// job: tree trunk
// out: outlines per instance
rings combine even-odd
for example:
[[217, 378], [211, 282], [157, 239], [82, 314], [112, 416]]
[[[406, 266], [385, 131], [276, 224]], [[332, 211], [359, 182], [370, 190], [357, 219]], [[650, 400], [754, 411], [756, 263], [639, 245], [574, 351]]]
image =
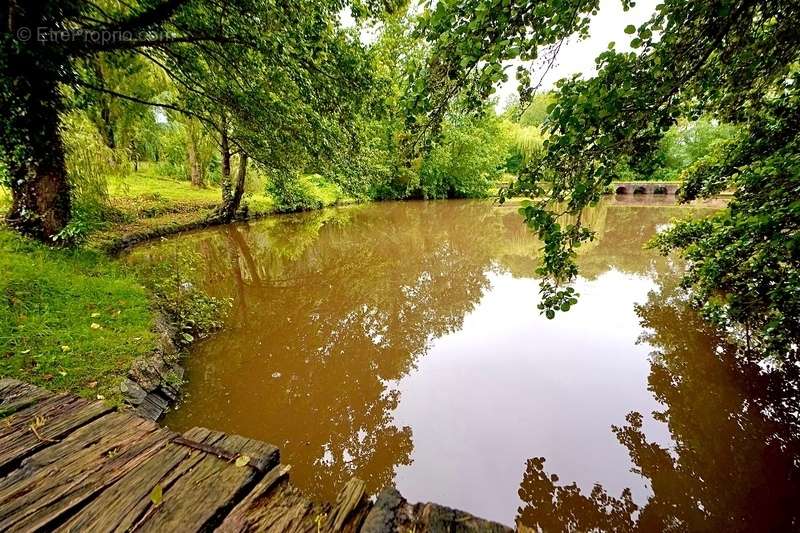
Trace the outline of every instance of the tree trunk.
[[244, 192], [248, 159], [247, 154], [241, 152], [237, 173], [236, 182], [233, 187], [233, 191], [230, 193], [230, 178], [228, 178], [229, 188], [229, 193], [227, 199], [224, 199], [219, 211], [219, 216], [225, 221], [232, 221], [240, 205]]
[[44, 7], [37, 3], [25, 3], [22, 9], [15, 3], [7, 4], [8, 14], [0, 40], [0, 107], [3, 111], [4, 124], [0, 131], [0, 156], [7, 170], [12, 197], [12, 205], [6, 217], [9, 225], [21, 233], [51, 242], [69, 222], [71, 213], [70, 186], [67, 177], [64, 146], [59, 131], [59, 114], [63, 105], [58, 86], [60, 74], [68, 70], [68, 60], [53, 43], [43, 43], [34, 38], [23, 40], [17, 37], [20, 31], [40, 26]]
[[223, 115], [221, 123], [220, 134], [220, 147], [222, 163], [221, 164], [221, 182], [223, 206], [230, 202], [232, 192], [231, 175], [231, 158], [230, 145], [227, 126], [227, 118]]
[[189, 167], [189, 174], [192, 186], [202, 187], [204, 184], [202, 174], [200, 170], [200, 166], [198, 158], [197, 148], [194, 137], [190, 134], [187, 146], [187, 151]]
[[101, 130], [102, 135], [107, 146], [112, 149], [116, 149], [116, 142], [113, 124], [111, 118], [111, 109], [107, 98], [103, 97], [100, 101], [101, 112], [100, 115], [102, 123]]
[[191, 118], [185, 123], [187, 138], [187, 153], [189, 161], [189, 172], [192, 185], [201, 188], [205, 187], [205, 174], [207, 163], [204, 159], [202, 153], [203, 147], [202, 130], [197, 120]]
[[241, 153], [240, 156], [236, 182], [231, 200], [232, 215], [237, 211], [241, 203], [242, 198], [244, 194], [248, 157], [246, 153]]

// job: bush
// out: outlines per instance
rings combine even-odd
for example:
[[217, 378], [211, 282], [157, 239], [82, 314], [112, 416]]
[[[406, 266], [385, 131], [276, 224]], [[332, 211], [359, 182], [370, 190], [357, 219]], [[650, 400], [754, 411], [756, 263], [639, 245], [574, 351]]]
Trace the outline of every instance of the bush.
[[326, 180], [321, 176], [316, 174], [308, 175], [303, 175], [280, 173], [273, 173], [267, 181], [266, 192], [273, 198], [275, 210], [279, 212], [292, 212], [317, 209], [337, 203], [342, 198], [342, 191], [338, 186]]
[[504, 172], [511, 143], [506, 129], [502, 125], [501, 120], [488, 110], [483, 117], [460, 115], [451, 116], [445, 123], [441, 140], [421, 163], [419, 181], [419, 195], [425, 198], [461, 198], [484, 197]]
[[164, 315], [177, 333], [176, 343], [180, 346], [184, 346], [222, 327], [225, 314], [230, 305], [229, 301], [209, 296], [194, 283], [194, 273], [199, 256], [188, 252], [176, 253], [172, 260], [139, 266], [140, 276], [153, 297], [155, 305]]
[[506, 171], [513, 173], [519, 172], [524, 165], [537, 161], [545, 155], [544, 144], [545, 136], [538, 126], [528, 126], [512, 123], [506, 123], [507, 134], [511, 143], [509, 156], [506, 162]]
[[659, 156], [663, 162], [663, 168], [671, 172], [675, 176], [695, 162], [717, 150], [720, 144], [733, 138], [737, 131], [735, 126], [718, 122], [707, 117], [694, 121], [681, 121], [667, 132], [659, 144]]

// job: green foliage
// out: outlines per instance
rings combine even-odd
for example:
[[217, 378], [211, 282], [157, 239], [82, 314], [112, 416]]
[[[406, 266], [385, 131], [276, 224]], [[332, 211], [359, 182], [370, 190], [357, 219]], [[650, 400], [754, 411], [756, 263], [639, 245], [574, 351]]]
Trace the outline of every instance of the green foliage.
[[675, 180], [680, 178], [681, 172], [703, 158], [714, 158], [726, 142], [730, 141], [737, 132], [737, 128], [730, 124], [722, 124], [705, 116], [696, 121], [680, 120], [676, 125], [669, 129], [659, 143], [656, 155], [659, 165], [658, 169], [653, 177], [654, 180]]
[[533, 164], [538, 161], [543, 157], [545, 152], [544, 145], [545, 136], [538, 126], [526, 126], [516, 123], [508, 122], [506, 126], [509, 135], [511, 139], [511, 153], [506, 165], [507, 172], [517, 172], [526, 165]]
[[207, 294], [193, 283], [194, 266], [196, 259], [191, 252], [179, 252], [177, 250], [170, 260], [139, 268], [139, 275], [152, 296], [155, 306], [167, 319], [176, 332], [176, 341], [179, 347], [187, 345], [222, 327], [226, 311], [230, 306], [230, 302], [213, 297]]
[[422, 198], [465, 198], [486, 196], [489, 190], [496, 182], [504, 170], [509, 150], [510, 141], [501, 121], [491, 111], [487, 111], [481, 118], [467, 115], [453, 115], [445, 122], [440, 140], [435, 144], [423, 161], [419, 173], [419, 188]]
[[158, 176], [169, 177], [189, 180], [189, 175], [187, 149], [188, 134], [181, 120], [171, 120], [165, 123], [158, 124], [156, 128], [158, 144], [150, 161], [154, 162]]
[[768, 98], [757, 117], [749, 122], [749, 136], [742, 136], [723, 144], [715, 156], [699, 160], [689, 168], [683, 193], [686, 198], [712, 195], [726, 187], [734, 187], [737, 192], [725, 211], [708, 220], [680, 222], [654, 239], [653, 246], [666, 253], [677, 247], [689, 259], [690, 265], [684, 285], [692, 288], [695, 302], [708, 318], [735, 334], [749, 350], [780, 356], [798, 356], [800, 301], [800, 165], [800, 126], [797, 121], [797, 111], [800, 107], [800, 93], [795, 88], [800, 76], [795, 72], [792, 88]]
[[318, 175], [295, 175], [280, 173], [273, 173], [267, 181], [266, 191], [274, 199], [274, 207], [277, 212], [292, 212], [317, 209], [335, 204], [342, 198], [343, 194], [339, 187]]
[[522, 106], [518, 103], [509, 106], [506, 111], [506, 115], [515, 122], [523, 126], [534, 126], [541, 127], [548, 116], [550, 106], [556, 102], [556, 94], [552, 92], [545, 92], [534, 95], [526, 105]]
[[107, 176], [124, 174], [127, 161], [121, 152], [108, 147], [86, 114], [76, 111], [64, 116], [62, 123], [62, 137], [65, 147], [68, 175], [72, 190], [72, 221], [53, 238], [70, 244], [81, 241], [93, 230], [102, 226], [109, 207], [109, 198]]
[[552, 60], [557, 48], [545, 52], [542, 47], [558, 43], [572, 34], [587, 35], [589, 15], [599, 7], [599, 0], [580, 0], [567, 4], [559, 0], [532, 3], [526, 0], [510, 0], [506, 2], [496, 2], [492, 0], [474, 0], [462, 2], [439, 2], [423, 12], [417, 26], [417, 31], [429, 44], [430, 52], [409, 81], [406, 103], [406, 124], [417, 138], [437, 130], [448, 109], [448, 101], [462, 95], [470, 107], [477, 107], [495, 91], [498, 82], [507, 81], [509, 77], [505, 67], [509, 61], [519, 59], [515, 74], [520, 86], [520, 102], [523, 107], [530, 102], [539, 84], [532, 71], [536, 59]]
[[112, 401], [119, 397], [118, 383], [126, 374], [133, 360], [149, 353], [155, 348], [155, 338], [151, 332], [152, 320], [147, 293], [134, 276], [118, 263], [100, 254], [82, 250], [52, 249], [19, 237], [7, 230], [0, 230], [0, 314], [0, 375], [16, 378], [41, 385], [52, 390], [68, 390], [92, 397], [100, 393]]
[[[721, 131], [701, 123], [695, 131], [679, 133], [685, 142], [670, 146], [670, 136], [664, 142], [675, 166], [688, 164], [683, 199], [713, 194], [731, 186], [737, 192], [728, 212], [710, 222], [681, 225], [658, 239], [663, 251], [669, 246], [683, 249], [692, 262], [685, 286], [693, 288], [710, 316], [742, 333], [741, 338], [748, 349], [756, 345], [777, 356], [797, 354], [797, 309], [786, 301], [796, 297], [796, 217], [791, 206], [797, 196], [797, 155], [798, 77], [795, 64], [800, 58], [800, 43], [784, 40], [785, 31], [800, 20], [800, 11], [768, 2], [734, 3], [721, 12], [707, 5], [675, 0], [661, 4], [653, 18], [640, 28], [631, 46], [642, 49], [640, 54], [607, 51], [598, 58], [598, 77], [588, 80], [571, 79], [560, 83], [559, 98], [548, 120], [551, 135], [546, 163], [555, 173], [532, 169], [523, 175], [518, 189], [534, 195], [543, 182], [552, 183], [547, 200], [538, 204], [530, 220], [544, 235], [552, 262], [545, 268], [549, 275], [568, 282], [575, 274], [568, 251], [593, 236], [575, 224], [560, 232], [549, 232], [538, 221], [550, 221], [540, 213], [551, 212], [558, 203], [575, 215], [593, 203], [614, 174], [608, 170], [623, 155], [641, 159], [656, 148], [662, 136], [682, 114], [707, 114], [736, 124], [743, 134], [735, 136], [733, 128]], [[771, 14], [783, 9], [780, 19]], [[721, 27], [726, 38], [717, 37]]]

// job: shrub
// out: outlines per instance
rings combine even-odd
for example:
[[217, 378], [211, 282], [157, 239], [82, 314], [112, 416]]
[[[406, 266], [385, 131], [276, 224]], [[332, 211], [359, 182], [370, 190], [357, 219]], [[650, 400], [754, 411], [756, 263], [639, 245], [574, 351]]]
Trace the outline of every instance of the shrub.
[[342, 191], [338, 186], [326, 180], [318, 174], [305, 175], [282, 173], [273, 173], [267, 181], [266, 192], [273, 198], [276, 212], [291, 212], [317, 209], [337, 203], [342, 196]]
[[481, 197], [486, 196], [490, 188], [504, 172], [510, 146], [509, 136], [501, 121], [490, 110], [482, 117], [452, 115], [445, 124], [441, 140], [420, 164], [419, 191], [422, 198]]

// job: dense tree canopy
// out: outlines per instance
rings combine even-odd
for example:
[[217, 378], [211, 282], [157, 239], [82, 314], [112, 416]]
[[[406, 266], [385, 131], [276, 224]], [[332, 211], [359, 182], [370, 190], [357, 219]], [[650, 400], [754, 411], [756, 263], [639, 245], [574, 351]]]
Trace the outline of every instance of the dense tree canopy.
[[[222, 4], [198, 0], [146, 0], [135, 3], [74, 1], [5, 3], [2, 10], [2, 54], [0, 72], [2, 107], [8, 114], [0, 132], [0, 147], [14, 201], [7, 221], [22, 232], [48, 239], [56, 237], [69, 221], [71, 197], [60, 130], [60, 114], [72, 105], [63, 95], [64, 87], [88, 92], [99, 101], [100, 120], [109, 123], [112, 114], [109, 97], [179, 111], [201, 120], [206, 126], [221, 130], [220, 117], [227, 113], [237, 147], [269, 166], [285, 167], [288, 160], [336, 152], [337, 136], [341, 135], [370, 78], [363, 50], [356, 37], [337, 24], [344, 2], [317, 0], [279, 4], [257, 0], [245, 0]], [[108, 65], [134, 65], [137, 58], [145, 60], [172, 80], [175, 98], [153, 99], [152, 88], [120, 92]], [[360, 3], [352, 8], [360, 14], [378, 10], [379, 6]], [[105, 127], [104, 131], [113, 144], [112, 129]]]

